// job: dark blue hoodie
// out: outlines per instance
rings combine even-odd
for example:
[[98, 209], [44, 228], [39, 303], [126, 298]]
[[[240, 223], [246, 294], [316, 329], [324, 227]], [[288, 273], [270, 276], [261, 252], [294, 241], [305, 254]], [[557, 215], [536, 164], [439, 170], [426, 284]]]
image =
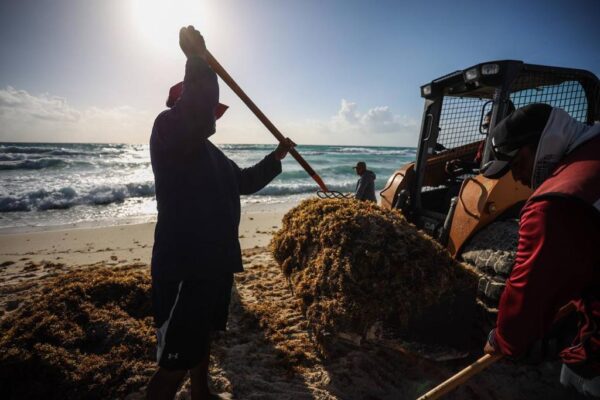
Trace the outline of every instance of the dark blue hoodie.
[[152, 276], [157, 279], [176, 280], [207, 278], [229, 273], [242, 271], [241, 252], [238, 237], [238, 228], [240, 220], [240, 194], [253, 194], [263, 188], [281, 172], [281, 163], [271, 153], [253, 167], [241, 169], [207, 139], [215, 132], [214, 110], [218, 102], [219, 92], [217, 77], [205, 61], [199, 58], [191, 58], [187, 62], [182, 96], [171, 109], [164, 111], [156, 118], [150, 140], [150, 152], [155, 181], [158, 214], [152, 258]]
[[370, 201], [377, 202], [375, 194], [375, 183], [376, 176], [373, 172], [369, 170], [365, 170], [358, 180], [356, 187], [355, 194], [355, 198], [359, 200], [366, 200]]

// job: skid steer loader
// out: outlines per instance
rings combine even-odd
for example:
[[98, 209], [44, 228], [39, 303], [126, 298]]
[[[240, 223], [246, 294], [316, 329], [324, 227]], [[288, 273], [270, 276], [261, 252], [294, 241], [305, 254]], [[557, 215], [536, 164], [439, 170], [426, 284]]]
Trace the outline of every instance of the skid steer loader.
[[[440, 77], [421, 87], [421, 95], [425, 100], [416, 161], [402, 166], [390, 177], [380, 194], [382, 207], [400, 209], [408, 220], [441, 242], [453, 256], [474, 266], [480, 276], [477, 300], [482, 318], [488, 321], [482, 325], [485, 330], [495, 322], [498, 301], [512, 268], [517, 245], [519, 212], [531, 193], [530, 189], [513, 180], [510, 172], [496, 180], [486, 178], [479, 173], [493, 157], [490, 137], [487, 133], [514, 109], [533, 103], [544, 103], [563, 109], [580, 122], [591, 124], [600, 119], [600, 82], [595, 74], [584, 70], [527, 64], [521, 61], [504, 60], [483, 63]], [[451, 171], [447, 170], [453, 160], [472, 167]], [[489, 128], [485, 131], [482, 127], [485, 118], [489, 118]]]

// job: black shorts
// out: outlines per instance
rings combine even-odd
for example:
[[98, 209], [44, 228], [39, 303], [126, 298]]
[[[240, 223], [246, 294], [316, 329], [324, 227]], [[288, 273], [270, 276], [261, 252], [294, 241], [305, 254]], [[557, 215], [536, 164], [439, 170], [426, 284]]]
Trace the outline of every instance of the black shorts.
[[225, 330], [227, 320], [233, 280], [233, 274], [218, 279], [171, 281], [152, 279], [152, 295], [155, 326], [157, 330], [157, 361], [159, 366], [169, 370], [191, 370], [206, 356], [208, 351], [212, 332], [218, 330]]

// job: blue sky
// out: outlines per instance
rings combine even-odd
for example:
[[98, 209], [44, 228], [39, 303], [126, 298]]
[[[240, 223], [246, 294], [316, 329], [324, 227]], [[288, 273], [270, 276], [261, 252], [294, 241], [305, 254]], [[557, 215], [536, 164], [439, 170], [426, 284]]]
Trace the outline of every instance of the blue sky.
[[[204, 35], [211, 51], [279, 129], [298, 143], [409, 146], [416, 146], [423, 102], [419, 95], [419, 86], [442, 75], [484, 61], [499, 59], [518, 59], [531, 63], [581, 68], [600, 74], [599, 29], [600, 1], [589, 0], [553, 1], [452, 1], [216, 0], [170, 0], [50, 0], [0, 1], [0, 141], [147, 142], [155, 115], [163, 109], [168, 87], [182, 79], [185, 59], [178, 48], [177, 35], [180, 24], [193, 23]], [[272, 143], [274, 139], [224, 84], [221, 85], [221, 100], [232, 107], [219, 122], [213, 141], [224, 143]]]

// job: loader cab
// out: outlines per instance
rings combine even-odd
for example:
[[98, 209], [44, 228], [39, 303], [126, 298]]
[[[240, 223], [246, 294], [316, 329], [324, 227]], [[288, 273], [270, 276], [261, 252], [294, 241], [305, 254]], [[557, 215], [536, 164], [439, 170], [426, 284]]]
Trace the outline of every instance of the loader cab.
[[[388, 181], [381, 193], [383, 207], [401, 209], [406, 217], [446, 245], [452, 227], [455, 207], [462, 207], [477, 220], [477, 227], [470, 226], [462, 235], [461, 243], [453, 243], [451, 253], [456, 254], [464, 241], [480, 226], [507, 213], [518, 215], [519, 208], [530, 194], [529, 190], [507, 176], [502, 191], [502, 210], [495, 209], [495, 204], [483, 201], [489, 192], [486, 183], [478, 179], [480, 197], [470, 200], [475, 202], [471, 210], [467, 209], [466, 200], [461, 194], [466, 182], [472, 182], [486, 164], [493, 159], [489, 132], [514, 109], [533, 103], [545, 103], [562, 108], [580, 122], [591, 123], [600, 119], [600, 85], [597, 77], [589, 71], [527, 64], [520, 61], [503, 60], [478, 64], [441, 77], [421, 86], [421, 95], [425, 100], [416, 161], [401, 167]], [[446, 169], [447, 163], [453, 160], [478, 161], [474, 167], [450, 174]], [[482, 128], [485, 117], [490, 112], [489, 129]], [[482, 217], [486, 207], [494, 208], [486, 220]]]

